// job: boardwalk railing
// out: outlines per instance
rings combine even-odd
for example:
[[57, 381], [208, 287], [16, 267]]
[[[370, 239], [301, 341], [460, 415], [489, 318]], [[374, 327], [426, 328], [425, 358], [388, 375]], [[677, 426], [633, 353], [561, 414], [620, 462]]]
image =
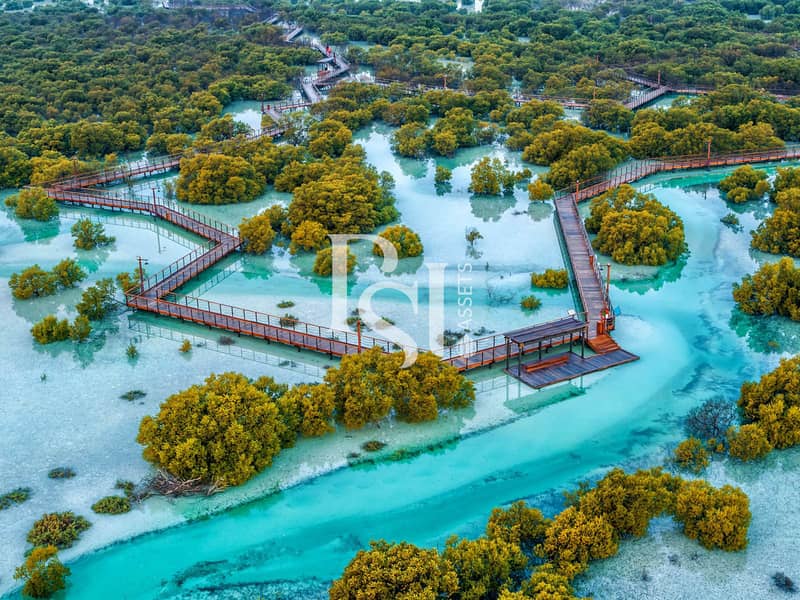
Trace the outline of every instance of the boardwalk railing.
[[[219, 246], [215, 246], [211, 248], [197, 248], [173, 262], [160, 271], [149, 276], [144, 281], [144, 296], [150, 290], [157, 289], [160, 284], [175, 277], [179, 273], [183, 272], [188, 276], [183, 283], [196, 276], [220, 260], [212, 251]], [[168, 291], [171, 291], [178, 287], [177, 285]]]
[[[613, 314], [613, 309], [605, 281], [599, 263], [594, 254], [593, 247], [589, 238], [585, 226], [579, 227], [587, 253], [593, 257], [589, 260], [592, 264], [594, 273], [594, 278], [599, 284], [600, 290], [605, 307]], [[581, 223], [581, 219], [576, 200], [576, 194], [568, 194], [564, 200], [568, 202], [568, 210], [570, 210], [577, 221]], [[587, 294], [585, 288], [585, 284], [582, 278], [575, 274], [575, 278], [577, 285], [580, 298], [585, 312], [590, 308], [586, 304]], [[563, 209], [561, 203], [556, 203], [556, 209], [558, 213]]]
[[179, 166], [181, 154], [150, 158], [146, 160], [129, 163], [125, 163], [112, 167], [85, 173], [78, 173], [46, 183], [45, 187], [74, 189], [107, 184], [115, 181], [131, 179], [140, 176], [150, 176], [157, 173], [171, 170]]
[[279, 316], [189, 296], [169, 294], [162, 298], [153, 298], [145, 295], [129, 294], [126, 303], [132, 307], [241, 334], [278, 342], [297, 347], [339, 356], [357, 353], [375, 346], [388, 353], [396, 349], [391, 341], [351, 331], [340, 330], [304, 322], [285, 316]]

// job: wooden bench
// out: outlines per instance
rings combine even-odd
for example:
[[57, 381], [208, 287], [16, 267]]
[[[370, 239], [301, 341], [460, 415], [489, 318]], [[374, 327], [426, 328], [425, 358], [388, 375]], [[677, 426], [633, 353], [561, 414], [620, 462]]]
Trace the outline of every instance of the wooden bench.
[[524, 365], [523, 369], [527, 374], [541, 369], [563, 365], [569, 362], [569, 353], [565, 353], [544, 360]]

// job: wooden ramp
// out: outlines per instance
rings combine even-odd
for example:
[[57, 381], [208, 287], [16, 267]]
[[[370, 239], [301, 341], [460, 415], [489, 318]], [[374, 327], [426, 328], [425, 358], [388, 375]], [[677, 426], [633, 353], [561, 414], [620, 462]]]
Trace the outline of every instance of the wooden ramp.
[[561, 355], [567, 360], [553, 361], [554, 357], [546, 358], [540, 363], [549, 363], [540, 368], [534, 368], [537, 362], [524, 364], [520, 367], [516, 365], [510, 366], [506, 372], [533, 388], [538, 389], [557, 383], [566, 381], [634, 361], [640, 357], [621, 349], [602, 354], [598, 354], [584, 358], [571, 352]]
[[588, 337], [590, 341], [598, 335], [598, 325], [601, 321], [603, 314], [610, 306], [594, 252], [589, 241], [583, 221], [579, 214], [574, 194], [567, 194], [556, 198], [555, 203], [557, 216], [571, 269], [587, 321], [589, 326]]

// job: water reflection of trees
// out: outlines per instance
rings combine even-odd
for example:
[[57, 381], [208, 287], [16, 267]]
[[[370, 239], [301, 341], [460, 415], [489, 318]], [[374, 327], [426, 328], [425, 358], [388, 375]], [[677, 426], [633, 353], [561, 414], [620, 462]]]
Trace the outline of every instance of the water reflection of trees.
[[[633, 292], [642, 295], [650, 291], [660, 290], [665, 284], [677, 281], [681, 276], [683, 270], [687, 263], [689, 254], [685, 253], [674, 263], [670, 265], [666, 265], [656, 269], [651, 277], [637, 275], [629, 275], [624, 273], [620, 276], [612, 278], [615, 287], [621, 290]], [[616, 268], [623, 269], [626, 267], [613, 264], [612, 271]]]
[[29, 242], [37, 242], [47, 244], [60, 233], [60, 223], [58, 219], [54, 219], [46, 222], [40, 222], [28, 219], [16, 219], [15, 222], [22, 232], [24, 241]]
[[493, 196], [484, 196], [472, 195], [470, 198], [471, 211], [474, 216], [486, 222], [491, 221], [498, 221], [502, 215], [516, 204], [516, 200], [513, 195]]
[[731, 328], [736, 334], [745, 339], [748, 347], [757, 352], [764, 353], [783, 353], [788, 352], [792, 354], [800, 353], [800, 324], [785, 317], [775, 316], [754, 316], [745, 314], [734, 308], [729, 324]]
[[533, 221], [537, 222], [551, 218], [554, 211], [553, 205], [548, 202], [530, 202], [527, 211], [527, 213]]

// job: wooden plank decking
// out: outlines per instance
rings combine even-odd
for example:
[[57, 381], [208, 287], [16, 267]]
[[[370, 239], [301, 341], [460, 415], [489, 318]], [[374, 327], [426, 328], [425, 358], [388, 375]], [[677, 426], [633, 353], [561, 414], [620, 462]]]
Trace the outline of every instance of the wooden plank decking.
[[[567, 353], [568, 360], [563, 363], [536, 369], [530, 369], [531, 363], [523, 364], [521, 368], [517, 365], [510, 366], [506, 371], [511, 375], [533, 388], [538, 389], [557, 383], [566, 381], [634, 361], [640, 357], [621, 349], [618, 349], [604, 354], [598, 354], [584, 358], [574, 353]], [[550, 357], [544, 361], [554, 359]]]
[[609, 307], [605, 294], [605, 289], [599, 271], [594, 252], [591, 246], [582, 220], [579, 214], [574, 194], [568, 194], [555, 199], [557, 216], [571, 268], [578, 290], [579, 295], [589, 326], [588, 339], [591, 340], [598, 335], [598, 324], [601, 320], [603, 312]]

